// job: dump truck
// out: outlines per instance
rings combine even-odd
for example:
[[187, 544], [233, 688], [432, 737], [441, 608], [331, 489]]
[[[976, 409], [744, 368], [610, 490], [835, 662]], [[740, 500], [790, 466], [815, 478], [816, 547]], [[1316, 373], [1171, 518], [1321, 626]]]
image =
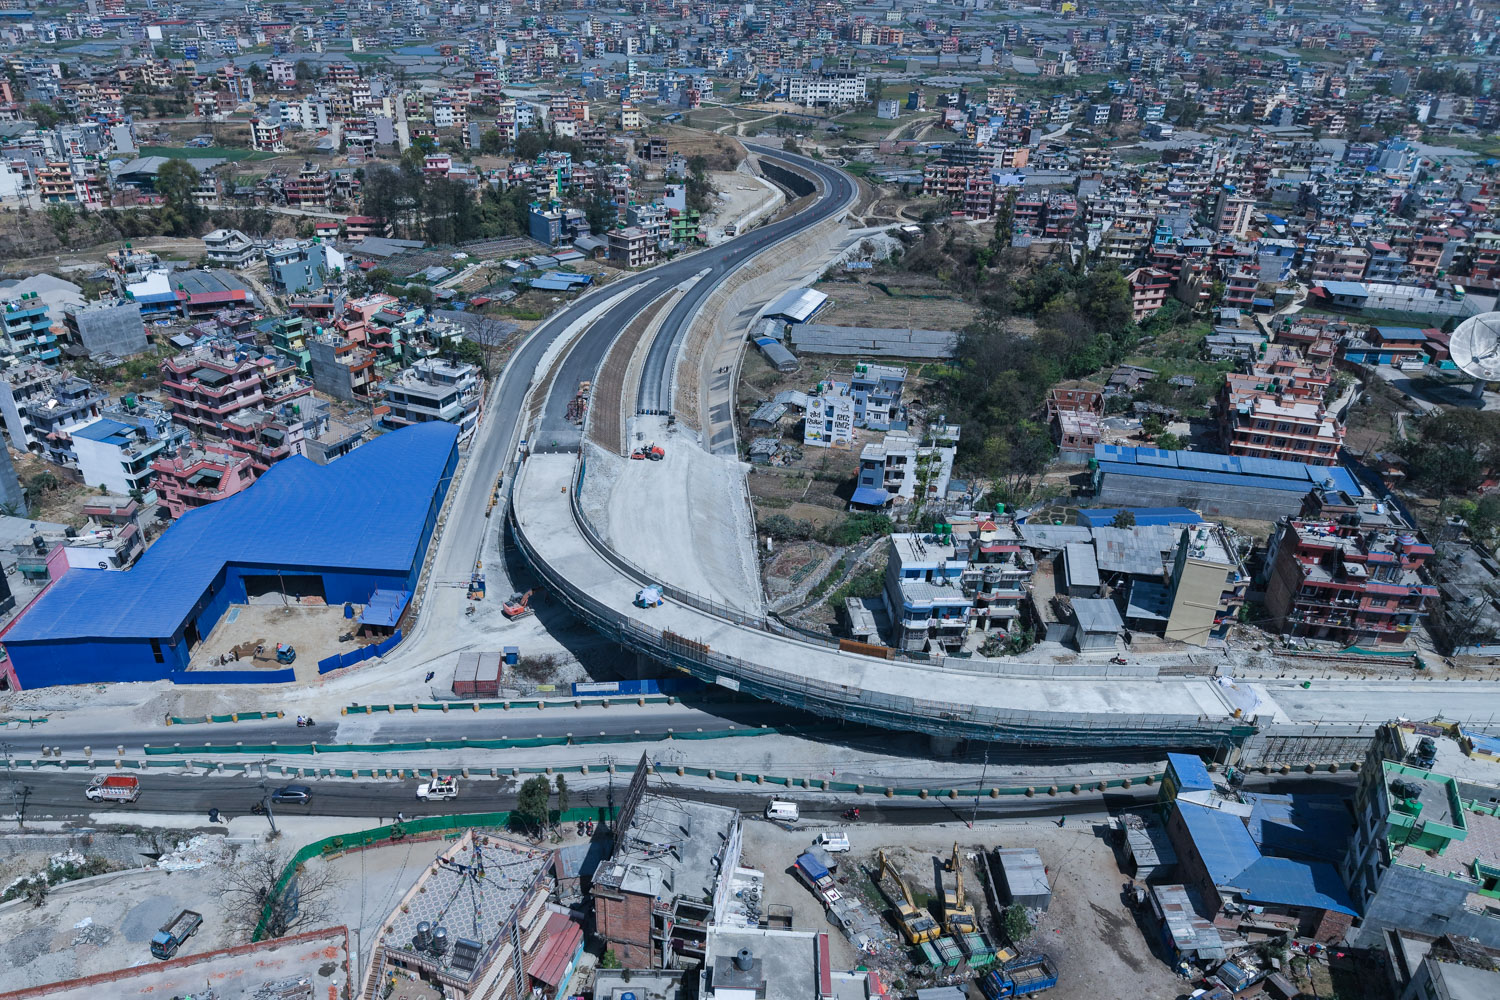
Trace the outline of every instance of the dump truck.
[[458, 791], [456, 778], [449, 776], [433, 778], [432, 781], [420, 783], [415, 796], [420, 800], [449, 800], [458, 798]]
[[123, 775], [101, 775], [94, 778], [85, 791], [86, 797], [92, 801], [135, 802], [139, 795], [140, 783], [138, 777]]
[[881, 850], [878, 854], [879, 869], [877, 880], [884, 892], [884, 880], [889, 875], [897, 890], [895, 894], [887, 893], [895, 911], [899, 928], [909, 945], [920, 945], [940, 937], [940, 928], [933, 918], [917, 906], [912, 894], [900, 872]]
[[1058, 978], [1056, 968], [1046, 955], [1034, 955], [1014, 960], [997, 969], [991, 971], [979, 979], [977, 985], [983, 1000], [999, 1000], [1038, 993], [1057, 986]]
[[202, 923], [202, 915], [195, 911], [184, 909], [167, 923], [163, 925], [153, 937], [150, 945], [152, 956], [161, 959], [170, 959], [185, 941], [195, 933]]

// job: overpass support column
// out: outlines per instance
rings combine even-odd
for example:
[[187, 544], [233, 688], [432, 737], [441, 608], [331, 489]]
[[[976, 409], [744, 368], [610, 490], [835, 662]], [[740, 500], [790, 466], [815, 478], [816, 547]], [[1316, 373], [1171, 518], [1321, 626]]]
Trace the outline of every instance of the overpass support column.
[[634, 658], [634, 680], [642, 680], [661, 675], [664, 668], [660, 662], [643, 653], [635, 653]]
[[937, 758], [954, 757], [957, 753], [960, 742], [958, 738], [934, 735], [928, 735], [929, 751], [932, 757]]

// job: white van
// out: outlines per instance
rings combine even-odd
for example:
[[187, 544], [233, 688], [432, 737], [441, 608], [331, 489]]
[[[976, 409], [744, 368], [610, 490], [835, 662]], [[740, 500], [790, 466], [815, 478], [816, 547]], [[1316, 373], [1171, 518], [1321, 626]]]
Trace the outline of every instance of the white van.
[[829, 853], [842, 853], [850, 851], [851, 847], [846, 830], [840, 829], [821, 831], [813, 841], [813, 845], [821, 848]]
[[798, 805], [793, 802], [777, 800], [771, 800], [765, 810], [766, 818], [777, 821], [796, 823], [800, 815]]

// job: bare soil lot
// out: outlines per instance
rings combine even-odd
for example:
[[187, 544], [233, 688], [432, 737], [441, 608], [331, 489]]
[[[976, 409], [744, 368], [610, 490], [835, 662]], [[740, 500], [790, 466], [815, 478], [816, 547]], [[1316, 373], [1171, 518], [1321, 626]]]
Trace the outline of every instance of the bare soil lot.
[[978, 310], [947, 289], [935, 276], [892, 274], [877, 278], [883, 288], [873, 282], [819, 282], [813, 287], [830, 296], [831, 301], [818, 318], [818, 322], [831, 325], [960, 330], [978, 319]]

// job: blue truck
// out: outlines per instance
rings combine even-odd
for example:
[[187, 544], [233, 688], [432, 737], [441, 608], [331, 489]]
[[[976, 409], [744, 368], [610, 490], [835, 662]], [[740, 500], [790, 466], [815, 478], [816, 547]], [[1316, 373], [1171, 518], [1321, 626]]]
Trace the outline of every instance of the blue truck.
[[1046, 955], [1034, 955], [1013, 960], [1000, 968], [991, 971], [979, 979], [977, 985], [983, 1000], [1000, 1000], [1039, 993], [1057, 985], [1058, 979], [1057, 970]]

